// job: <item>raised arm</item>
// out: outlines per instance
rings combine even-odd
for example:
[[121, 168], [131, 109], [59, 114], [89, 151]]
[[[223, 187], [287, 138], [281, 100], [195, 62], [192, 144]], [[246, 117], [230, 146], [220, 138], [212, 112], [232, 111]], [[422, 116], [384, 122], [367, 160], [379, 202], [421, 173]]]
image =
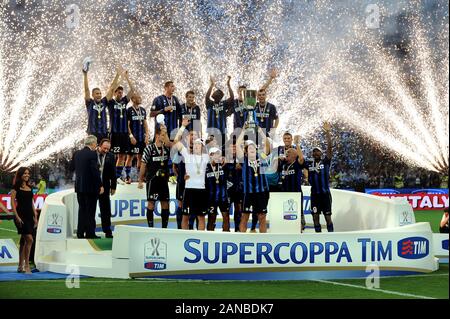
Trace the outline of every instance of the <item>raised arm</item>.
[[229, 93], [229, 97], [228, 102], [229, 100], [229, 105], [232, 106], [234, 102], [234, 93], [231, 86], [231, 76], [227, 76], [227, 85]]
[[88, 79], [88, 73], [84, 71], [83, 70], [84, 87], [84, 92], [85, 100], [88, 101], [89, 101], [91, 97], [90, 96], [89, 84]]
[[112, 100], [115, 89], [118, 87], [120, 75], [124, 72], [122, 67], [120, 66], [119, 66], [116, 71], [116, 73], [115, 77], [108, 90], [106, 96], [107, 101], [108, 101]]
[[332, 149], [331, 130], [331, 126], [329, 122], [325, 122], [323, 126], [323, 128], [325, 132], [327, 144], [327, 155], [328, 159], [331, 159], [332, 157]]
[[213, 101], [210, 98], [212, 91], [213, 87], [215, 86], [215, 82], [212, 76], [210, 78], [210, 86], [206, 94], [205, 99], [205, 105], [206, 105], [211, 102]]
[[127, 99], [130, 100], [133, 95], [135, 91], [135, 88], [133, 84], [129, 78], [128, 70], [123, 73], [123, 75], [127, 82], [129, 87], [129, 90], [127, 95]]
[[300, 137], [301, 136], [297, 135], [295, 136], [294, 137], [294, 144], [296, 145], [296, 149], [298, 158], [298, 162], [301, 166], [304, 162], [304, 157], [303, 153], [301, 149], [300, 142]]
[[244, 142], [245, 130], [242, 130], [242, 131], [237, 140], [236, 141], [236, 152], [237, 158], [243, 158], [244, 156]]
[[268, 139], [265, 133], [260, 126], [259, 128], [258, 126], [258, 132], [262, 138], [262, 143], [264, 146], [264, 152], [267, 156], [268, 155], [271, 153], [271, 145], [269, 137]]
[[277, 73], [276, 69], [272, 69], [274, 70], [271, 70], [269, 74], [269, 78], [265, 84], [260, 88], [266, 90], [267, 90], [270, 85], [272, 84], [273, 80], [277, 77]]
[[[185, 118], [183, 118], [182, 122], [182, 126], [179, 128], [177, 133], [175, 137], [174, 138], [173, 143], [169, 138], [166, 126], [163, 124], [160, 125], [161, 132], [161, 136], [165, 145], [170, 148], [175, 147], [177, 147], [177, 144], [183, 144], [179, 143], [182, 138], [184, 132], [185, 132], [186, 128], [189, 124], [189, 119]], [[178, 151], [182, 150], [177, 148], [177, 152]]]

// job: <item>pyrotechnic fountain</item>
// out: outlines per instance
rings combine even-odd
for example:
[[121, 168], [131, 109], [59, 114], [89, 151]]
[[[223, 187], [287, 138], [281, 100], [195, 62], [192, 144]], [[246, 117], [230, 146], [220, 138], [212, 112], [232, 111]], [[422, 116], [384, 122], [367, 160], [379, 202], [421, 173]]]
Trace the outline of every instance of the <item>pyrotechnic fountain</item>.
[[[197, 101], [201, 105], [212, 74], [225, 89], [226, 75], [231, 74], [234, 88], [243, 83], [255, 89], [266, 81], [269, 70], [275, 67], [279, 75], [269, 90], [269, 99], [278, 107], [281, 118], [279, 132], [288, 129], [306, 139], [317, 130], [324, 119], [343, 123], [412, 165], [434, 170], [448, 165], [448, 16], [435, 23], [440, 29], [423, 32], [431, 26], [421, 18], [421, 2], [401, 2], [398, 6], [417, 14], [406, 21], [411, 28], [409, 46], [411, 53], [408, 61], [401, 63], [379, 43], [383, 36], [382, 29], [373, 29], [367, 25], [367, 2], [356, 6], [326, 1], [220, 1], [172, 1], [94, 1], [67, 6], [47, 1], [28, 3], [18, 7], [4, 2], [0, 12], [0, 93], [0, 167], [12, 170], [21, 165], [29, 165], [43, 160], [73, 145], [85, 136], [86, 116], [83, 101], [81, 63], [86, 56], [93, 56], [94, 65], [89, 75], [91, 88], [98, 86], [105, 93], [119, 63], [128, 70], [148, 109], [154, 97], [162, 93], [162, 83], [169, 78], [175, 82], [178, 96], [183, 97], [188, 88], [197, 91]], [[415, 92], [408, 86], [407, 76], [418, 81]], [[448, 9], [448, 3], [438, 1], [439, 11]], [[383, 14], [392, 9], [387, 2], [379, 11]], [[435, 34], [439, 35], [434, 43], [427, 43]]]

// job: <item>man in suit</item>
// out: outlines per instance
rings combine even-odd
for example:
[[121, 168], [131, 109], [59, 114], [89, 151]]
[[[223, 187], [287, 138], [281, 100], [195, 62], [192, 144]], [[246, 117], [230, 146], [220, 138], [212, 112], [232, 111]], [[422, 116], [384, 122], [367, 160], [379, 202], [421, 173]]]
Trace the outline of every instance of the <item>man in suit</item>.
[[78, 218], [77, 237], [80, 238], [101, 238], [95, 235], [96, 224], [95, 217], [98, 196], [104, 192], [98, 165], [98, 158], [95, 150], [97, 147], [97, 137], [90, 135], [85, 139], [84, 143], [85, 147], [81, 150], [75, 152], [71, 165], [72, 170], [75, 170], [76, 177], [75, 184], [75, 189], [79, 206]]
[[102, 228], [106, 238], [113, 238], [111, 227], [111, 211], [110, 194], [114, 195], [116, 191], [117, 184], [115, 164], [115, 158], [113, 154], [109, 152], [111, 147], [111, 144], [110, 140], [105, 138], [101, 140], [97, 151], [99, 168], [101, 176], [102, 184], [104, 188], [104, 193], [99, 196], [99, 203], [101, 216]]

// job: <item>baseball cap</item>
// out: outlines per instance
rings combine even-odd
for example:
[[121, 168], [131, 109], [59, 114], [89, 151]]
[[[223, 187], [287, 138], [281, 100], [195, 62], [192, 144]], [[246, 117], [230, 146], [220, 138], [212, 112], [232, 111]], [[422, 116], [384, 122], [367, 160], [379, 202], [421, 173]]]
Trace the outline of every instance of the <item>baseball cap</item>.
[[215, 147], [213, 147], [209, 150], [209, 154], [213, 154], [219, 152], [221, 152], [219, 148]]

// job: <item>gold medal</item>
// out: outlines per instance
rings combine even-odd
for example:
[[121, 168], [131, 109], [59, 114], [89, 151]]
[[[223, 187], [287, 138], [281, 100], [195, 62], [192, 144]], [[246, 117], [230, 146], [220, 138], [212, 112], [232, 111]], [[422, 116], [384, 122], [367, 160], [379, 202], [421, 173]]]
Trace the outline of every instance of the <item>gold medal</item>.
[[101, 119], [101, 113], [99, 111], [98, 115], [98, 119]]
[[161, 162], [161, 166], [164, 166], [164, 162]]
[[254, 176], [257, 177], [258, 177], [258, 173], [255, 173]]
[[219, 180], [216, 180], [216, 184], [219, 184]]

